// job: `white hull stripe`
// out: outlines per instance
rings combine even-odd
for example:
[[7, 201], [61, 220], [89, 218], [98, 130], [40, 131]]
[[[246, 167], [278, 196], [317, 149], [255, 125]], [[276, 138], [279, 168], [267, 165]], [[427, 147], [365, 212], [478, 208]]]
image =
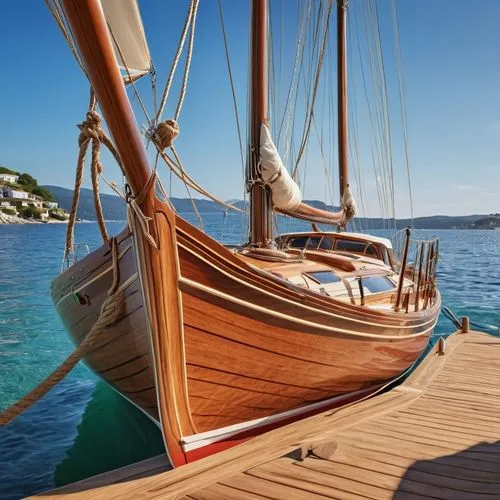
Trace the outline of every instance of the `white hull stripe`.
[[300, 408], [261, 418], [201, 433], [185, 437], [181, 441], [183, 452], [188, 452], [214, 443], [231, 437], [242, 432], [254, 429], [311, 411], [323, 408], [351, 397], [368, 393], [374, 392], [375, 388], [356, 391], [338, 396]]
[[323, 401], [311, 404], [307, 406], [273, 415], [266, 417], [224, 427], [215, 430], [184, 437], [181, 440], [181, 445], [184, 452], [188, 452], [217, 442], [246, 431], [257, 428], [311, 411], [318, 410], [322, 408], [358, 395], [360, 396], [356, 403], [380, 393], [385, 389], [404, 377], [414, 369], [417, 360], [400, 374], [384, 384], [366, 389], [355, 391], [328, 399]]

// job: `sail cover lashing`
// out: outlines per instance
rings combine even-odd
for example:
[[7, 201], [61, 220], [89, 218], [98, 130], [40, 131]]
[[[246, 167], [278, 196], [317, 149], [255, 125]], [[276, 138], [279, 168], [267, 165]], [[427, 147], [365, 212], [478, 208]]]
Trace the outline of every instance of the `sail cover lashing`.
[[102, 8], [112, 36], [116, 57], [121, 68], [127, 71], [134, 80], [139, 77], [148, 73], [152, 67], [151, 59], [139, 10], [136, 0], [101, 0]]
[[274, 207], [280, 210], [293, 210], [299, 206], [302, 200], [302, 195], [299, 187], [292, 178], [285, 167], [278, 152], [276, 147], [273, 142], [268, 127], [262, 123], [260, 135], [260, 173], [264, 183], [270, 187], [272, 194], [272, 200]]

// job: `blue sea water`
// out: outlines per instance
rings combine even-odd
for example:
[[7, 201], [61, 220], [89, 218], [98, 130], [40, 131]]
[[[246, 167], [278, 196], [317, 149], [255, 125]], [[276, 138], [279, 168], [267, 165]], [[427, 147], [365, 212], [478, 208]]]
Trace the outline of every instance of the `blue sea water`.
[[[128, 464], [163, 452], [160, 432], [146, 417], [92, 374], [82, 363], [74, 371], [44, 398], [6, 427], [0, 427], [0, 499], [14, 499]], [[0, 225], [0, 411], [29, 391], [63, 361], [73, 348], [52, 305], [49, 292], [51, 280], [60, 272], [66, 225]], [[439, 236], [441, 253], [438, 280], [444, 302], [460, 316], [467, 315], [474, 321], [498, 327], [500, 323], [500, 231], [460, 230], [420, 230], [413, 233], [424, 240]], [[241, 216], [212, 214], [204, 218], [205, 231], [226, 243], [240, 243], [245, 237]], [[96, 249], [101, 244], [97, 224], [83, 223], [76, 226], [76, 240]], [[454, 328], [446, 318], [441, 317], [434, 336], [450, 333]], [[282, 230], [307, 229], [307, 224], [282, 222]], [[115, 222], [107, 224], [111, 235], [120, 231], [125, 223]]]

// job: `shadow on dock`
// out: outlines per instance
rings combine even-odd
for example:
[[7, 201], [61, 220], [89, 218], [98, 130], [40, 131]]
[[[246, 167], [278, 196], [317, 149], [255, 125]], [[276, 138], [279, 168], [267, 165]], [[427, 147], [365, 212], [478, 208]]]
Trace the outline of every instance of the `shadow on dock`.
[[408, 500], [409, 494], [438, 498], [462, 499], [489, 498], [500, 498], [500, 440], [493, 443], [483, 442], [456, 453], [443, 456], [430, 460], [423, 460], [417, 461], [407, 469], [394, 494], [393, 500]]

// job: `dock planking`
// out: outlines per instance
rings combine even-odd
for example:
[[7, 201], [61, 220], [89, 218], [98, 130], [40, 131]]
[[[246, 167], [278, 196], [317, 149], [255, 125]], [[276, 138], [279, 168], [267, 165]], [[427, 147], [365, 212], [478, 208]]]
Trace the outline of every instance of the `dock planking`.
[[397, 499], [437, 498], [458, 500], [463, 499], [500, 498], [500, 338], [474, 332], [465, 334], [456, 333], [447, 338], [444, 354], [439, 354], [439, 347], [434, 348], [405, 382], [385, 393], [334, 411], [328, 411], [267, 433], [236, 447], [175, 470], [166, 471], [169, 465], [164, 455], [40, 494], [35, 498], [56, 499], [151, 499], [155, 498], [232, 499], [286, 498]]

